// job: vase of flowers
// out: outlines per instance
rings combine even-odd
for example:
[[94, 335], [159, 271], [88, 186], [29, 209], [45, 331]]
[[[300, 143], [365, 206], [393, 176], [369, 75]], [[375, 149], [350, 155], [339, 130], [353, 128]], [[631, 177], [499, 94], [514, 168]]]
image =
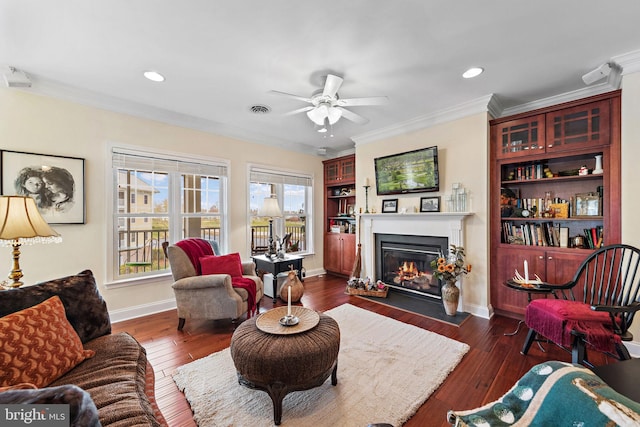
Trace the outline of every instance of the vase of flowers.
[[442, 254], [438, 259], [431, 262], [431, 266], [433, 270], [433, 276], [444, 282], [441, 289], [443, 304], [447, 315], [452, 316], [456, 315], [460, 292], [459, 288], [455, 285], [460, 275], [467, 274], [471, 271], [471, 264], [465, 265], [464, 260], [465, 252], [462, 246], [451, 245], [451, 249], [449, 255], [445, 258]]

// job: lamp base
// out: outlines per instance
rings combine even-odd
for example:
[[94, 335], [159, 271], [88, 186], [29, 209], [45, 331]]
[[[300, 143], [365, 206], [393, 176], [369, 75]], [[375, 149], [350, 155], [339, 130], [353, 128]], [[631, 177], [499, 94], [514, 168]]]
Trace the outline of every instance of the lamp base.
[[22, 286], [24, 283], [19, 280], [23, 277], [22, 269], [21, 271], [19, 263], [20, 251], [20, 244], [16, 242], [12, 243], [13, 249], [12, 253], [13, 261], [13, 267], [11, 272], [8, 277], [8, 278], [12, 280], [13, 282], [6, 285], [7, 287], [12, 288], [16, 288]]

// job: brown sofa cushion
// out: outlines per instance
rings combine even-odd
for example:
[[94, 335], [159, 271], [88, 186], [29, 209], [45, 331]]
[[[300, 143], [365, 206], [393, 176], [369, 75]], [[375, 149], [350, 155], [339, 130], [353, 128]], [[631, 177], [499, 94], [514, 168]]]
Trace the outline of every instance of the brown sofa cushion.
[[100, 337], [85, 344], [85, 349], [94, 350], [96, 354], [93, 358], [86, 360], [57, 381], [52, 382], [51, 386], [67, 384], [75, 384], [89, 393], [98, 410], [100, 420], [103, 426], [160, 426], [159, 422], [153, 416], [154, 412], [150, 402], [145, 392], [146, 352], [132, 336], [124, 332]]
[[111, 332], [111, 325], [105, 302], [100, 294], [91, 270], [85, 270], [76, 275], [61, 278], [29, 286], [3, 291], [0, 300], [0, 317], [38, 304], [56, 295], [62, 300], [66, 313], [67, 318], [77, 333], [83, 343]]

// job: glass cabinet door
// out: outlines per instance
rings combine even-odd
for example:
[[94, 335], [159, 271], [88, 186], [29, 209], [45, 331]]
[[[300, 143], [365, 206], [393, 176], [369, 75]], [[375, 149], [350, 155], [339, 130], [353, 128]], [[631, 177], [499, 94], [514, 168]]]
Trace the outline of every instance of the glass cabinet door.
[[498, 125], [497, 136], [498, 142], [497, 147], [496, 158], [501, 159], [513, 158], [526, 156], [534, 154], [538, 152], [544, 152], [545, 144], [544, 138], [545, 120], [545, 115], [541, 114], [536, 116], [510, 121]]
[[605, 100], [554, 112], [547, 113], [547, 152], [555, 152], [610, 145], [610, 114], [609, 101]]

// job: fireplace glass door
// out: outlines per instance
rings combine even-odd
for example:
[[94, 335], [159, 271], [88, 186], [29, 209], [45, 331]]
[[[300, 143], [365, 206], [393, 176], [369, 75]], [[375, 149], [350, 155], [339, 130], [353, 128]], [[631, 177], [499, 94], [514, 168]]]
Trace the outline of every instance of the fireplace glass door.
[[430, 297], [437, 298], [441, 297], [440, 287], [441, 283], [433, 274], [431, 263], [443, 254], [447, 254], [448, 241], [447, 237], [376, 234], [376, 263], [377, 277], [391, 287], [399, 290]]

